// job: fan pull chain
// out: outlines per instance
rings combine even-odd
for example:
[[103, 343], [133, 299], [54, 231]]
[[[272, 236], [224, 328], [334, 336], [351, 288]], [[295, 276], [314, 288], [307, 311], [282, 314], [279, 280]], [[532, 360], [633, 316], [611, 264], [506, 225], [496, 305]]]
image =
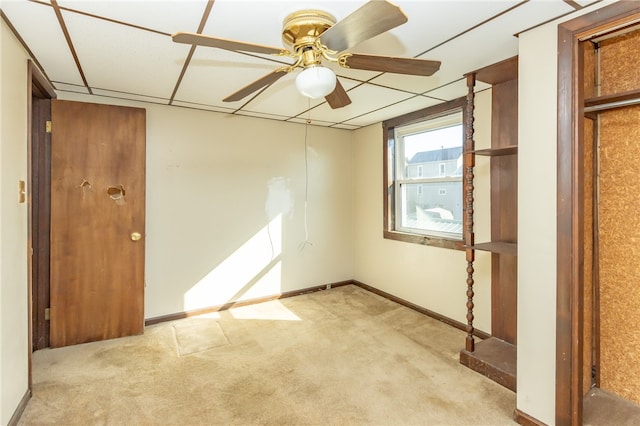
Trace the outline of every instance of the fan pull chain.
[[305, 170], [305, 185], [304, 208], [304, 219], [305, 239], [300, 245], [298, 249], [302, 251], [307, 245], [313, 245], [313, 243], [309, 241], [308, 220], [307, 214], [308, 212], [308, 189], [309, 185], [308, 168], [308, 128], [311, 122], [310, 115], [310, 99], [308, 99], [308, 115], [305, 126], [304, 141], [304, 148]]

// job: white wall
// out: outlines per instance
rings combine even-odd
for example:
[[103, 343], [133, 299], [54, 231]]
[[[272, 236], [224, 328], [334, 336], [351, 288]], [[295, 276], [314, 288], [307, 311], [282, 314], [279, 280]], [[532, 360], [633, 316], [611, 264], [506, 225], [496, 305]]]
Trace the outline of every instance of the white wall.
[[518, 218], [518, 338], [517, 405], [518, 409], [547, 424], [555, 424], [556, 307], [557, 275], [556, 263], [557, 223], [556, 219], [557, 203], [557, 31], [558, 24], [604, 6], [596, 5], [559, 20], [521, 34], [519, 40], [519, 160], [518, 191], [519, 195]]
[[[466, 261], [464, 252], [397, 241], [383, 238], [383, 151], [382, 126], [378, 124], [355, 131], [353, 154], [354, 185], [353, 189], [354, 235], [354, 279], [453, 319], [466, 324]], [[490, 254], [478, 252], [475, 267], [475, 327], [490, 333]], [[489, 159], [478, 158], [476, 170], [476, 204], [475, 217], [476, 241], [488, 241], [490, 235], [489, 196]], [[476, 148], [486, 148], [490, 146], [490, 126], [491, 92], [487, 90], [476, 94]], [[461, 339], [460, 348], [465, 343]]]
[[518, 362], [517, 406], [520, 410], [547, 424], [553, 424], [555, 420], [555, 359], [556, 287], [556, 188], [557, 59], [557, 24], [540, 28], [521, 35], [519, 41], [519, 168], [518, 187], [519, 196], [518, 217]]
[[310, 244], [299, 250], [305, 239], [305, 126], [301, 125], [158, 105], [134, 103], [60, 92], [59, 98], [104, 103], [119, 103], [147, 109], [146, 287], [145, 314], [147, 318], [211, 306], [352, 279], [351, 178], [352, 135], [349, 131], [312, 126], [308, 130], [308, 232]]
[[4, 21], [0, 20], [0, 255], [0, 396], [0, 424], [6, 424], [14, 413], [16, 408], [28, 389], [28, 329], [27, 272], [27, 203], [20, 204], [18, 186], [20, 180], [27, 181], [27, 55], [8, 28]]

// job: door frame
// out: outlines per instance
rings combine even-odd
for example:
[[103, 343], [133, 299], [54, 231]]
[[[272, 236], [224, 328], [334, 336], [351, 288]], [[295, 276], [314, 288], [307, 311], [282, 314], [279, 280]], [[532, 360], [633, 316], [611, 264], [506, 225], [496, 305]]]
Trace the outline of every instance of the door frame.
[[640, 5], [636, 2], [620, 1], [558, 25], [558, 105], [557, 152], [557, 294], [556, 317], [556, 366], [555, 419], [557, 425], [583, 425], [583, 347], [584, 343], [583, 324], [584, 307], [583, 278], [584, 253], [583, 246], [584, 201], [583, 138], [584, 121], [583, 110], [584, 101], [583, 84], [583, 60], [581, 41], [640, 21]]
[[[34, 198], [34, 194], [42, 194], [38, 190], [36, 177], [40, 171], [38, 164], [32, 161], [33, 149], [34, 127], [35, 123], [33, 97], [50, 100], [57, 97], [55, 90], [44, 73], [39, 70], [32, 60], [27, 60], [27, 198], [28, 202], [27, 209], [27, 274], [28, 314], [28, 386], [31, 390], [32, 380], [32, 360], [34, 329], [33, 313], [38, 311], [43, 314], [44, 310], [39, 311], [40, 306], [33, 306], [39, 301], [41, 306], [45, 302], [34, 296], [34, 285], [38, 287], [44, 284], [42, 280], [34, 281], [34, 269], [40, 267], [37, 255], [34, 263], [34, 240], [43, 236], [38, 235], [37, 228], [33, 221], [34, 204], [39, 208], [50, 208], [42, 203], [42, 197], [38, 196]], [[45, 134], [44, 129], [41, 128], [42, 134]], [[50, 118], [50, 107], [49, 109], [49, 120]], [[48, 285], [48, 278], [46, 284]]]

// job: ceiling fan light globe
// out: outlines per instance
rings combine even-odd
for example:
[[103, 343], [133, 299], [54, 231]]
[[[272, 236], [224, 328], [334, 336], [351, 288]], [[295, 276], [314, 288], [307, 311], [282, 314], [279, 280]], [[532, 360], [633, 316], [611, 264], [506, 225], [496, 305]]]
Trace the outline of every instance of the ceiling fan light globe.
[[310, 66], [301, 71], [296, 78], [296, 86], [299, 92], [304, 96], [314, 99], [322, 98], [333, 92], [336, 86], [336, 75], [331, 69], [320, 66]]

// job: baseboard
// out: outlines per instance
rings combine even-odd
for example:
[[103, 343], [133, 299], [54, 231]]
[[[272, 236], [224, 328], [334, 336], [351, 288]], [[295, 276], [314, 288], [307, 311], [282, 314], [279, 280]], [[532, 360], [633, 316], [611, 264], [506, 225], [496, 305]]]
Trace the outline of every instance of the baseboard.
[[16, 426], [22, 415], [31, 397], [31, 390], [28, 388], [17, 407], [14, 413], [7, 424], [7, 426]]
[[[352, 280], [353, 284], [380, 296], [407, 307], [432, 318], [464, 331], [468, 330], [466, 324], [462, 323], [410, 302], [358, 281]], [[483, 339], [487, 339], [492, 336], [489, 334], [479, 330], [474, 330], [474, 336]]]
[[145, 320], [145, 326], [156, 324], [164, 322], [177, 320], [200, 315], [207, 314], [230, 309], [231, 308], [246, 306], [274, 300], [302, 295], [337, 287], [353, 284], [353, 280], [349, 280], [291, 291], [269, 296], [225, 303], [225, 304], [187, 311], [183, 311], [156, 317], [149, 318]]
[[[232, 302], [226, 303], [222, 305], [208, 307], [195, 310], [178, 312], [161, 316], [149, 318], [145, 320], [145, 326], [211, 313], [238, 307], [256, 304], [279, 299], [301, 295], [352, 284], [385, 298], [449, 325], [466, 332], [466, 324], [457, 321], [398, 297], [363, 283], [356, 280], [347, 280], [339, 282], [317, 286], [307, 288], [264, 297]], [[479, 338], [484, 339], [488, 339], [491, 335], [479, 330], [474, 330], [474, 335]]]
[[513, 414], [513, 420], [519, 424], [523, 426], [546, 426], [546, 424], [521, 411], [516, 408]]

